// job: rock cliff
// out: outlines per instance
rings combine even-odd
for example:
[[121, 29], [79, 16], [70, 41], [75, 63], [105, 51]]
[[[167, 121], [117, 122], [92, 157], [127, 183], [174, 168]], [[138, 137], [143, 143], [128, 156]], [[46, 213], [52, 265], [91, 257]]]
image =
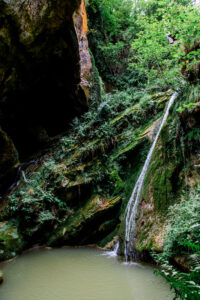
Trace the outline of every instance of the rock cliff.
[[[84, 0], [62, 0], [57, 1], [35, 0], [12, 0], [6, 1], [0, 0], [0, 125], [2, 129], [0, 132], [1, 140], [4, 140], [4, 146], [0, 148], [0, 174], [4, 173], [5, 166], [8, 172], [16, 163], [16, 158], [10, 158], [15, 148], [19, 155], [20, 161], [25, 159], [43, 147], [55, 136], [67, 130], [69, 122], [74, 117], [86, 111], [88, 105], [89, 87], [88, 82], [91, 64], [86, 35], [87, 23]], [[7, 183], [0, 191], [1, 195], [13, 180], [7, 177]], [[5, 157], [7, 155], [7, 167]]]

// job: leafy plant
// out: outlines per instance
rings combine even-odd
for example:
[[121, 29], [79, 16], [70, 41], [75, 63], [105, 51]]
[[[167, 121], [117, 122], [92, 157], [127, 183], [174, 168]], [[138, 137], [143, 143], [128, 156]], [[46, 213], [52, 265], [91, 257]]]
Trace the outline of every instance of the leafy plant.
[[[165, 279], [169, 282], [171, 287], [175, 292], [175, 299], [180, 299], [197, 300], [200, 296], [200, 247], [199, 243], [200, 237], [200, 186], [198, 186], [194, 192], [189, 194], [189, 198], [171, 207], [168, 217], [169, 221], [167, 234], [165, 240], [163, 253], [155, 256], [158, 263], [161, 264], [161, 270], [155, 272], [166, 278]], [[184, 263], [187, 267], [187, 271], [183, 272], [178, 270], [173, 262], [173, 258], [177, 256], [184, 258]]]

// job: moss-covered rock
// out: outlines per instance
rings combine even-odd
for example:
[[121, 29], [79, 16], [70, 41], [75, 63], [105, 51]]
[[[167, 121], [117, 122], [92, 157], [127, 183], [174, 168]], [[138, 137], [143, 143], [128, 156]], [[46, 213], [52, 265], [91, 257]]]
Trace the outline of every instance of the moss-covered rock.
[[106, 235], [114, 230], [118, 222], [117, 218], [119, 214], [116, 214], [118, 206], [119, 206], [121, 201], [120, 197], [117, 197], [109, 199], [102, 197], [98, 195], [94, 195], [80, 208], [65, 221], [63, 221], [63, 224], [56, 229], [55, 233], [53, 233], [47, 244], [50, 245], [61, 245], [65, 244], [76, 245], [82, 245], [87, 244], [96, 243], [102, 239]]
[[[35, 244], [46, 245], [80, 245], [92, 243], [96, 243], [101, 246], [105, 246], [109, 242], [118, 234], [119, 225], [123, 218], [123, 214], [134, 184], [136, 182], [138, 174], [145, 160], [150, 144], [151, 137], [156, 129], [159, 120], [155, 121], [156, 117], [155, 118], [139, 128], [124, 128], [120, 125], [125, 121], [120, 118], [113, 126], [119, 126], [119, 135], [117, 136], [115, 144], [105, 138], [91, 140], [86, 138], [80, 145], [79, 142], [71, 144], [70, 149], [66, 148], [67, 137], [60, 141], [51, 154], [47, 155], [40, 163], [38, 167], [33, 174], [29, 177], [29, 173], [25, 171], [25, 177], [21, 179], [21, 183], [11, 195], [8, 200], [8, 204], [1, 213], [1, 220], [7, 220], [12, 218], [18, 221], [18, 228], [20, 233], [25, 241], [24, 248], [30, 247]], [[118, 170], [118, 160], [121, 160], [121, 166]]]
[[[180, 121], [177, 115], [174, 119], [169, 119], [168, 122], [162, 131], [154, 152], [148, 171], [145, 178], [141, 195], [141, 202], [138, 208], [138, 211], [136, 249], [140, 252], [146, 250], [151, 250], [162, 251], [166, 229], [167, 222], [166, 217], [170, 206], [180, 201], [183, 191], [193, 187], [199, 182], [199, 173], [198, 168], [195, 168], [195, 161], [197, 161], [197, 156], [193, 154], [192, 156], [184, 150], [184, 142], [180, 135], [173, 136], [173, 131], [177, 130]], [[187, 164], [186, 165], [186, 161], [191, 163]]]
[[[150, 146], [160, 124], [161, 103], [166, 99], [159, 101], [161, 94], [157, 99], [155, 95], [153, 100], [147, 101], [142, 99], [135, 110], [135, 104], [128, 108], [122, 106], [123, 110], [114, 114], [115, 118], [104, 116], [111, 130], [116, 130], [116, 137], [108, 139], [105, 134], [98, 137], [100, 121], [95, 122], [91, 130], [96, 130], [94, 135], [90, 130], [88, 136], [82, 128], [87, 124], [80, 124], [80, 129], [83, 133], [79, 135], [76, 130], [64, 137], [56, 144], [51, 152], [45, 155], [33, 173], [25, 172], [20, 185], [14, 190], [8, 198], [7, 205], [1, 212], [0, 217], [3, 222], [12, 219], [17, 220], [17, 229], [24, 241], [23, 247], [28, 248], [35, 244], [56, 246], [65, 245], [83, 245], [95, 243], [103, 247], [118, 235], [122, 247], [124, 236], [124, 213], [130, 196], [147, 156]], [[165, 216], [169, 206], [178, 200], [182, 189], [185, 185], [185, 171], [183, 150], [174, 138], [177, 127], [178, 119], [170, 118], [162, 131], [149, 167], [142, 192], [141, 202], [138, 209], [138, 218], [137, 222], [138, 232], [136, 243], [137, 250], [145, 252], [154, 249], [158, 251], [162, 249], [164, 235], [166, 228]], [[190, 168], [191, 178], [194, 178], [195, 171]], [[86, 114], [85, 123], [91, 117]]]
[[16, 224], [15, 224], [11, 222], [0, 222], [0, 261], [4, 260], [9, 259], [16, 256], [23, 248], [23, 242], [17, 228]]

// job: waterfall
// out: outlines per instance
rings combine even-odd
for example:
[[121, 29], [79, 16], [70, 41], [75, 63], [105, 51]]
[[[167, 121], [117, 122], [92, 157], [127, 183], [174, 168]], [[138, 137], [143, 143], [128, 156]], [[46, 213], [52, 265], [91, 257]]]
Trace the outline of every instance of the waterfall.
[[179, 93], [175, 92], [170, 99], [168, 103], [162, 120], [159, 128], [152, 145], [150, 149], [146, 160], [140, 175], [136, 183], [131, 196], [128, 203], [126, 211], [125, 234], [125, 243], [124, 254], [126, 261], [130, 258], [131, 254], [130, 256], [131, 251], [134, 241], [136, 232], [135, 231], [136, 223], [136, 219], [137, 209], [144, 180], [146, 174], [151, 160], [152, 156], [154, 150], [159, 137], [161, 131], [166, 121], [169, 114], [169, 111], [171, 107], [178, 95], [178, 94]]
[[118, 254], [118, 252], [120, 244], [118, 240], [115, 245], [113, 250], [114, 256], [117, 256]]
[[113, 250], [111, 251], [107, 251], [102, 254], [112, 258], [113, 257], [117, 257], [118, 256], [118, 252], [120, 244], [119, 241], [117, 241], [114, 246]]

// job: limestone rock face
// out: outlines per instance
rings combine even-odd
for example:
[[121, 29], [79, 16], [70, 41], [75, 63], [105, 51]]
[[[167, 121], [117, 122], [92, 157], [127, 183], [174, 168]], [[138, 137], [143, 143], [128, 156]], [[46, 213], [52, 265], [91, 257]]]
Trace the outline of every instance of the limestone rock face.
[[[18, 152], [20, 159], [24, 159], [42, 147], [49, 139], [66, 130], [73, 117], [82, 114], [87, 108], [89, 88], [88, 80], [91, 64], [86, 35], [87, 23], [84, 0], [60, 0], [56, 1], [50, 0], [30, 0], [26, 1], [18, 0], [1, 0], [0, 6], [0, 125], [6, 134], [10, 137]], [[0, 169], [0, 174], [4, 171]]]
[[85, 4], [84, 0], [82, 0], [80, 8], [75, 12], [73, 18], [77, 35], [79, 43], [80, 58], [81, 76], [81, 86], [84, 91], [85, 95], [86, 95], [87, 100], [89, 96], [89, 81], [90, 71], [92, 67], [91, 58], [89, 51], [87, 36], [87, 29], [88, 31], [87, 22], [87, 16], [86, 11]]

